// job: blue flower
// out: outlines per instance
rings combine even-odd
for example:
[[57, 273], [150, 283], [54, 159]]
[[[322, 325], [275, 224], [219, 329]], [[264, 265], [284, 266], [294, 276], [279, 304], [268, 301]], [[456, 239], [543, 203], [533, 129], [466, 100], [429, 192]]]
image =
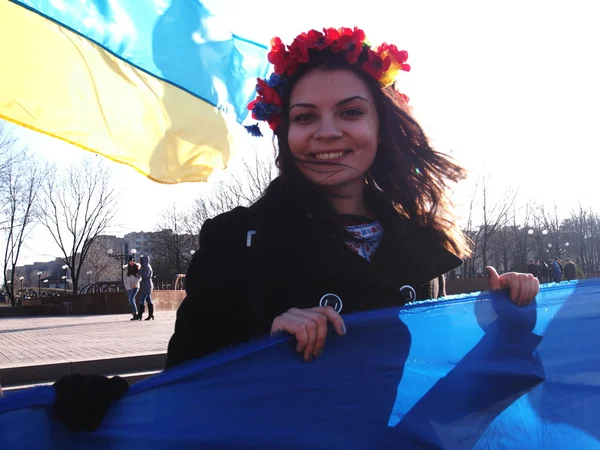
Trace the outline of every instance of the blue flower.
[[284, 96], [288, 83], [288, 79], [276, 73], [272, 73], [267, 81], [266, 81], [268, 86], [277, 91], [280, 96]]
[[250, 134], [255, 137], [261, 137], [263, 136], [257, 123], [253, 125], [245, 126], [245, 127], [249, 134]]
[[269, 119], [273, 114], [277, 114], [281, 113], [281, 109], [277, 106], [273, 104], [268, 104], [260, 102], [254, 105], [253, 112], [257, 120], [265, 121]]

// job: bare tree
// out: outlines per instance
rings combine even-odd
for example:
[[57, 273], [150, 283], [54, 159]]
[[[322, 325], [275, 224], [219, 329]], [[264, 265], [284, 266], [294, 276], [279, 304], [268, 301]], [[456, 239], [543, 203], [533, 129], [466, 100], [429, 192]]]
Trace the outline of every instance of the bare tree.
[[[489, 176], [482, 174], [476, 184], [470, 203], [468, 222], [464, 231], [473, 243], [473, 254], [466, 263], [466, 276], [473, 277], [479, 270], [493, 262], [500, 266], [508, 264], [509, 245], [505, 243], [501, 236], [497, 236], [510, 223], [510, 213], [514, 206], [517, 193], [509, 187], [495, 203], [490, 200]], [[479, 210], [481, 214], [479, 222], [475, 217]]]
[[277, 175], [277, 170], [274, 163], [273, 155], [263, 153], [258, 149], [253, 149], [224, 175], [222, 179], [213, 183], [209, 190], [198, 197], [183, 219], [185, 232], [195, 237], [197, 248], [200, 229], [206, 220], [220, 214], [231, 210], [239, 206], [248, 206], [254, 202], [260, 197], [271, 182]]
[[175, 206], [163, 212], [158, 227], [160, 231], [154, 234], [152, 241], [152, 261], [153, 269], [157, 276], [163, 281], [169, 281], [174, 279], [175, 275], [185, 273], [192, 257], [192, 251], [196, 249], [196, 236], [186, 233], [186, 215]]
[[600, 233], [600, 216], [591, 210], [586, 210], [580, 205], [577, 210], [572, 210], [569, 217], [562, 222], [561, 227], [561, 233], [565, 242], [569, 242], [569, 246], [566, 250], [568, 257], [574, 257], [585, 273], [593, 273], [597, 272], [600, 266]]
[[481, 252], [483, 266], [487, 266], [489, 263], [490, 242], [493, 236], [509, 223], [509, 213], [513, 208], [517, 193], [509, 187], [500, 198], [500, 200], [491, 206], [488, 198], [489, 194], [487, 178], [483, 175], [482, 190], [482, 194], [483, 200], [482, 204], [483, 220], [482, 226], [483, 230], [481, 242], [482, 249]]
[[99, 157], [87, 157], [83, 164], [71, 167], [64, 172], [48, 179], [44, 186], [44, 199], [46, 207], [42, 216], [42, 223], [48, 230], [62, 253], [61, 258], [71, 271], [73, 293], [77, 295], [82, 266], [88, 255], [90, 248], [94, 243], [98, 236], [104, 233], [110, 225], [114, 217], [118, 200], [116, 189], [111, 179], [110, 171], [106, 164], [101, 161]]
[[108, 255], [108, 249], [116, 247], [113, 242], [116, 238], [112, 236], [99, 235], [89, 247], [87, 255], [81, 269], [81, 276], [85, 276], [84, 278], [85, 282], [91, 282], [121, 280], [121, 276], [120, 263], [116, 264], [116, 260]]
[[3, 144], [8, 146], [8, 151], [4, 154], [5, 164], [0, 164], [2, 186], [0, 190], [2, 198], [0, 211], [5, 237], [5, 248], [3, 262], [3, 272], [7, 291], [13, 306], [17, 303], [15, 293], [18, 289], [15, 282], [17, 265], [24, 245], [29, 234], [37, 223], [39, 211], [39, 196], [44, 178], [49, 172], [34, 161], [26, 149], [15, 150], [16, 140], [4, 137]]

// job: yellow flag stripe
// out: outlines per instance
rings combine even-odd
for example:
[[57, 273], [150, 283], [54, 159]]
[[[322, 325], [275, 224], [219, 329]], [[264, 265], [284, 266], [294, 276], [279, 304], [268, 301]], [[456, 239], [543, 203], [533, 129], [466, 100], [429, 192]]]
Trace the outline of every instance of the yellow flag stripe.
[[4, 119], [57, 138], [132, 167], [157, 182], [172, 183], [206, 180], [212, 171], [224, 168], [230, 158], [231, 142], [230, 128], [235, 126], [235, 118], [231, 118], [207, 103], [172, 85], [156, 78], [115, 57], [90, 41], [55, 23], [10, 2], [0, 2], [0, 54], [3, 58], [0, 73], [0, 116]]

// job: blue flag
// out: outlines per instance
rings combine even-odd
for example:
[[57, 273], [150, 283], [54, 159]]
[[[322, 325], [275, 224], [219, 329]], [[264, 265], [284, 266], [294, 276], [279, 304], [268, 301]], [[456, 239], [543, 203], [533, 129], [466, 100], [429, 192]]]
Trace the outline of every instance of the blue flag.
[[296, 449], [421, 449], [425, 448], [478, 449], [535, 449], [598, 448], [600, 444], [600, 359], [597, 352], [600, 341], [600, 280], [545, 285], [534, 303], [524, 309], [512, 304], [505, 293], [479, 293], [414, 304], [403, 308], [367, 312], [345, 316], [347, 335], [341, 338], [331, 331], [322, 357], [307, 364], [295, 352], [292, 337], [265, 338], [185, 364], [133, 385], [127, 395], [110, 409], [99, 431], [73, 434], [52, 417], [53, 387], [40, 387], [13, 394], [0, 401], [0, 448], [77, 449], [160, 449], [166, 448], [257, 449], [275, 448]]

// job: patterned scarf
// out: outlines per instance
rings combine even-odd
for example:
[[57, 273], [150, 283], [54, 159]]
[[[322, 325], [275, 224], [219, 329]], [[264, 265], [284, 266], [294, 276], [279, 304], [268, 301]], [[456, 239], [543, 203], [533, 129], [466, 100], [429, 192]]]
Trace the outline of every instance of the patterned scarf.
[[373, 256], [380, 245], [383, 235], [383, 229], [379, 221], [374, 221], [368, 218], [360, 216], [349, 216], [345, 227], [348, 232], [360, 239], [360, 241], [346, 241], [346, 244], [356, 253], [370, 262]]

